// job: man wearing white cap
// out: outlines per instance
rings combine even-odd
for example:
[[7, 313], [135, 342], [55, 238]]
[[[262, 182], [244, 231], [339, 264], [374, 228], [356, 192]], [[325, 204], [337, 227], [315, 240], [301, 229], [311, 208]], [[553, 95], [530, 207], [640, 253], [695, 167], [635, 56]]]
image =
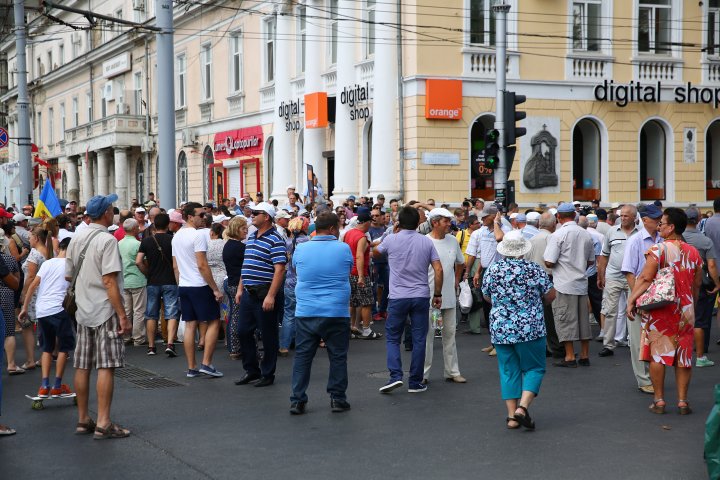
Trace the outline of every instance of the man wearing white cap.
[[[445, 208], [435, 208], [429, 212], [429, 219], [433, 230], [427, 236], [432, 241], [439, 256], [443, 271], [442, 302], [440, 309], [442, 318], [442, 344], [444, 367], [444, 376], [447, 382], [465, 383], [466, 379], [460, 375], [455, 337], [456, 329], [456, 306], [457, 300], [456, 291], [463, 272], [464, 258], [457, 241], [452, 235], [448, 235], [452, 224], [453, 214]], [[430, 332], [427, 336], [426, 344], [423, 382], [427, 383], [433, 359], [433, 348], [432, 319], [430, 318]], [[428, 280], [431, 291], [435, 291], [434, 284], [435, 270], [431, 265], [428, 269]]]
[[532, 211], [533, 212], [529, 212], [525, 215], [526, 219], [526, 223], [525, 227], [521, 229], [522, 234], [525, 239], [530, 240], [534, 237], [539, 233], [539, 221], [541, 216], [540, 213]]
[[275, 219], [276, 229], [283, 239], [287, 240], [288, 236], [287, 230], [291, 216], [286, 210], [282, 209], [275, 214]]
[[28, 217], [21, 213], [13, 215], [13, 220], [15, 224], [15, 232], [20, 238], [23, 244], [26, 248], [30, 249], [29, 237], [30, 233], [27, 229], [28, 221]]

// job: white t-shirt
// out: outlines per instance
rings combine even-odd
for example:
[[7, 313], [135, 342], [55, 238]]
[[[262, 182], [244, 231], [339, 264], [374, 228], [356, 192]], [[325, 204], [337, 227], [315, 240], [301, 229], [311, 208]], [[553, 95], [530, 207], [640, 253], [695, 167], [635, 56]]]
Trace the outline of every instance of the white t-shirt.
[[73, 232], [61, 228], [59, 231], [58, 236], [58, 240], [61, 241], [65, 239], [66, 238], [71, 238], [73, 237], [75, 232]]
[[197, 252], [207, 252], [208, 246], [208, 237], [203, 231], [188, 227], [184, 227], [174, 234], [172, 241], [172, 254], [175, 258], [178, 266], [179, 274], [179, 286], [184, 287], [201, 287], [207, 285], [199, 271], [195, 254]]
[[[441, 309], [456, 308], [455, 277], [455, 263], [460, 264], [464, 263], [464, 257], [457, 240], [452, 234], [446, 234], [444, 238], [440, 240], [432, 237], [430, 234], [425, 235], [433, 242], [441, 262], [443, 270], [442, 303]], [[428, 279], [431, 293], [434, 292], [434, 270], [431, 264], [428, 269]]]
[[62, 312], [63, 308], [62, 304], [70, 284], [65, 278], [65, 258], [53, 258], [43, 262], [37, 274], [41, 280], [37, 290], [37, 298], [43, 301], [36, 301], [36, 318], [47, 317]]

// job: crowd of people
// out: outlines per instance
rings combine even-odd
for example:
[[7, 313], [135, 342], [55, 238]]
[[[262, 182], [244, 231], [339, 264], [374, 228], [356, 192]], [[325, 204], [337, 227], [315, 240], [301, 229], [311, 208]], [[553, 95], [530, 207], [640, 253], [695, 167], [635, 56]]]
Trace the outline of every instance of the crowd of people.
[[[704, 215], [696, 208], [662, 208], [661, 203], [612, 205], [610, 209], [571, 203], [520, 210], [515, 203], [508, 208], [471, 198], [455, 208], [429, 200], [422, 202], [350, 196], [340, 206], [322, 197], [304, 198], [289, 185], [286, 198], [265, 201], [262, 193], [207, 203], [187, 202], [166, 211], [152, 195], [142, 204], [133, 199], [130, 209], [114, 207], [117, 195], [95, 196], [82, 206], [70, 201], [56, 218], [33, 218], [33, 207], [0, 206], [0, 323], [8, 375], [20, 375], [40, 367], [39, 398], [78, 396], [77, 433], [100, 439], [128, 437], [130, 431], [110, 420], [115, 368], [124, 366], [126, 346], [145, 348], [148, 356], [158, 355], [158, 342], [167, 357], [186, 356], [186, 377], [224, 377], [212, 362], [220, 343], [232, 359], [241, 360], [244, 373], [234, 384], [263, 388], [274, 384], [278, 359], [294, 351], [290, 414], [305, 414], [311, 365], [318, 348], [327, 348], [330, 364], [327, 388], [333, 413], [349, 410], [347, 360], [350, 340], [385, 340], [389, 380], [378, 391], [386, 395], [404, 386], [400, 343], [412, 354], [407, 384], [409, 394], [428, 390], [435, 337], [442, 338], [443, 378], [458, 385], [468, 381], [460, 371], [455, 337], [460, 323], [466, 322], [468, 335], [490, 331], [490, 343], [482, 351], [497, 358], [507, 429], [536, 428], [529, 409], [542, 384], [548, 356], [558, 368], [590, 367], [590, 341], [603, 342], [599, 357], [611, 357], [617, 347], [629, 347], [638, 390], [653, 396], [650, 412], [665, 413], [665, 366], [675, 367], [678, 413], [691, 413], [688, 395], [694, 349], [696, 367], [714, 366], [706, 355], [720, 282], [716, 260], [720, 254], [720, 200]], [[90, 417], [88, 394], [91, 370], [97, 370], [97, 418]], [[71, 388], [62, 378], [69, 359], [76, 370]], [[25, 361], [16, 359], [16, 333], [23, 341]], [[0, 424], [0, 435], [13, 434], [14, 429]], [[600, 335], [593, 337], [592, 324], [599, 323]]]

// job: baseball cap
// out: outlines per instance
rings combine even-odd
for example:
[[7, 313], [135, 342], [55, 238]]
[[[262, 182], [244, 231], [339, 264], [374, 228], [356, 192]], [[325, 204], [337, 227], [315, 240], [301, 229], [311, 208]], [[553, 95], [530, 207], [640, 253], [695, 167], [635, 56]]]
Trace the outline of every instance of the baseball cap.
[[350, 200], [355, 201], [356, 199], [357, 198], [353, 195], [351, 195], [347, 197], [347, 200]]
[[292, 189], [293, 190], [297, 189], [296, 188], [294, 184], [291, 184], [287, 186], [286, 190]]
[[370, 211], [367, 209], [360, 209], [358, 210], [357, 219], [358, 223], [364, 223], [370, 221], [371, 219]]
[[378, 195], [377, 198], [378, 199], [385, 199], [384, 193], [383, 195], [382, 193]]
[[271, 218], [275, 218], [276, 213], [274, 207], [270, 204], [267, 202], [261, 202], [256, 205], [254, 205], [250, 208], [257, 211], [262, 211], [268, 214]]
[[28, 220], [29, 217], [28, 217], [21, 213], [18, 213], [13, 216], [13, 221], [17, 223], [19, 223]]
[[173, 210], [173, 211], [169, 213], [169, 221], [172, 222], [180, 224], [185, 224], [185, 220], [182, 217], [182, 213], [178, 210]]
[[567, 202], [563, 203], [562, 203], [558, 206], [557, 211], [559, 213], [571, 213], [575, 212], [574, 204]]
[[573, 204], [575, 206], [580, 206], [581, 204], [581, 202], [579, 201], [574, 201]]
[[497, 205], [493, 203], [489, 203], [484, 206], [482, 211], [479, 216], [479, 219], [482, 219], [489, 215], [495, 215], [498, 213], [498, 209]]
[[0, 207], [0, 217], [5, 218], [13, 218], [13, 214], [12, 214], [8, 212], [3, 208]]
[[[699, 210], [695, 207], [690, 207], [685, 210], [685, 212], [689, 221], [693, 221], [696, 222], [700, 219], [700, 214]], [[18, 215], [14, 216], [17, 217]]]
[[427, 218], [431, 219], [439, 217], [443, 217], [451, 219], [453, 218], [453, 214], [448, 210], [444, 208], [433, 208], [429, 213]]
[[224, 222], [222, 221], [230, 220], [230, 217], [225, 216], [224, 214], [220, 214], [212, 217], [213, 219], [213, 223], [214, 223], [218, 224]]
[[517, 223], [526, 223], [527, 221], [527, 217], [525, 214], [519, 213], [517, 215], [515, 219]]
[[135, 213], [146, 213], [146, 212], [145, 208], [141, 207], [137, 207], [135, 210]]
[[118, 197], [116, 194], [111, 194], [106, 196], [101, 195], [97, 195], [93, 197], [87, 202], [86, 209], [86, 214], [90, 216], [91, 219], [96, 219], [101, 217], [105, 212], [112, 204], [113, 202], [117, 201]]
[[558, 213], [558, 209], [553, 207], [548, 210], [548, 211], [550, 214], [554, 216], [555, 215]]
[[659, 219], [663, 216], [662, 210], [653, 204], [652, 204], [645, 207], [640, 214], [641, 217], [648, 217], [652, 219]]
[[513, 214], [512, 212], [509, 216], [510, 219], [516, 219], [518, 217], [519, 213], [515, 212]]
[[275, 216], [276, 219], [288, 219], [292, 218], [290, 214], [284, 209], [282, 209], [278, 211]]
[[541, 216], [541, 214], [533, 211], [526, 214], [526, 217], [527, 221], [539, 220]]

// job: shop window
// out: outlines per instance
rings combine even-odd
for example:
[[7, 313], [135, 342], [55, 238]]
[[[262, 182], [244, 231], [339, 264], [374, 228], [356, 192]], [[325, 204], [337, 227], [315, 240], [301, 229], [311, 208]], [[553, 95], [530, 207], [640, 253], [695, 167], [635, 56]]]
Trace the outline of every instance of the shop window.
[[706, 200], [712, 201], [720, 197], [720, 120], [715, 120], [707, 130], [705, 144], [706, 166], [706, 191], [707, 193]]
[[638, 50], [641, 53], [660, 54], [669, 54], [671, 50], [671, 0], [640, 0], [638, 15]]
[[600, 131], [595, 121], [588, 119], [582, 119], [575, 126], [573, 132], [573, 200], [588, 202], [594, 199], [600, 199], [601, 161], [601, 140]]
[[136, 163], [136, 197], [142, 204], [146, 198], [145, 193], [145, 180], [144, 163], [142, 158], [139, 158]]
[[212, 165], [214, 162], [214, 157], [212, 148], [210, 146], [206, 146], [203, 152], [203, 201], [211, 201], [213, 196], [212, 188], [213, 182], [213, 170]]
[[484, 161], [485, 135], [487, 130], [494, 127], [495, 115], [487, 114], [476, 119], [471, 128], [470, 143], [470, 148], [471, 190], [471, 196], [475, 198], [483, 198], [485, 201], [494, 199], [494, 171], [484, 166]]
[[184, 202], [188, 202], [188, 174], [187, 157], [184, 151], [181, 151], [178, 158], [178, 162], [177, 169], [178, 167], [177, 185], [178, 205]]
[[707, 55], [717, 57], [720, 52], [718, 42], [720, 42], [720, 0], [710, 0], [708, 7], [707, 25], [706, 44], [707, 49], [706, 50]]
[[665, 184], [666, 172], [666, 134], [662, 125], [658, 121], [650, 120], [642, 127], [640, 135], [640, 201], [663, 200], [666, 196]]
[[602, 4], [601, 0], [579, 0], [573, 2], [573, 50], [578, 51], [591, 51], [596, 52], [600, 50], [601, 34], [601, 10]]

